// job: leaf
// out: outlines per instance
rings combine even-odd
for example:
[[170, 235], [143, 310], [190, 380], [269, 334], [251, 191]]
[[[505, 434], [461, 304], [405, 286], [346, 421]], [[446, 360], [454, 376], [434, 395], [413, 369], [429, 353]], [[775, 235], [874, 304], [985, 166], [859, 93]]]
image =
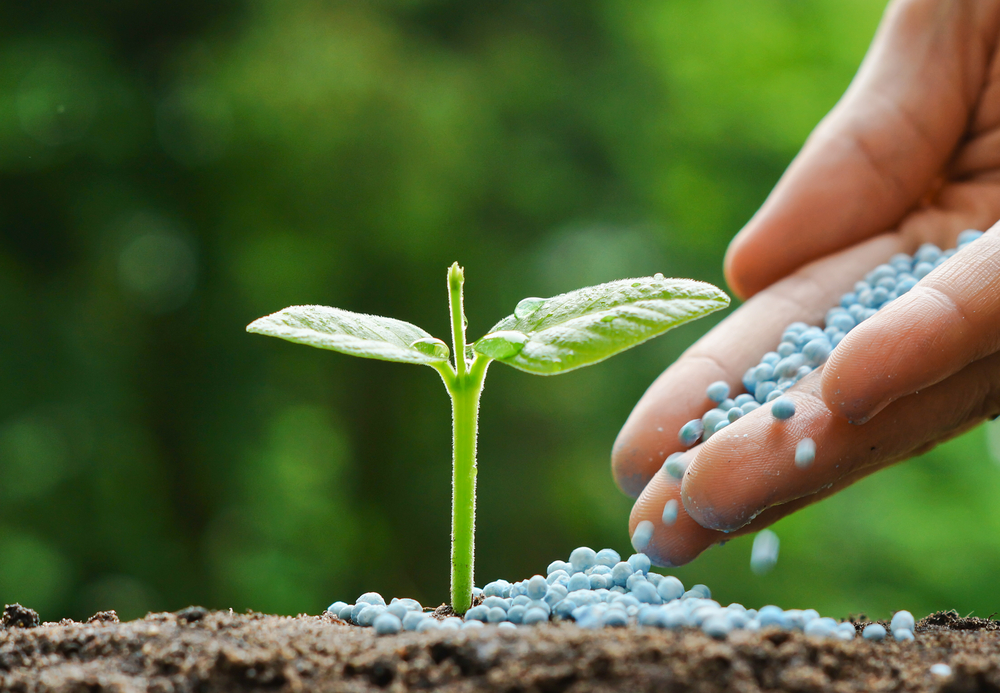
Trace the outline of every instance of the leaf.
[[410, 347], [417, 340], [433, 339], [430, 334], [415, 325], [395, 319], [352, 312], [326, 306], [307, 305], [289, 307], [271, 315], [260, 318], [247, 327], [248, 332], [277, 337], [290, 341], [360, 357], [407, 363], [431, 365], [446, 361], [447, 357]]
[[729, 296], [713, 285], [692, 280], [665, 278], [659, 276], [615, 281], [570, 292], [547, 299], [525, 299], [514, 313], [494, 326], [481, 342], [493, 354], [498, 353], [496, 332], [521, 332], [528, 337], [521, 347], [509, 356], [495, 359], [529, 373], [545, 375], [560, 373], [596, 363], [657, 336], [675, 327], [729, 306]]

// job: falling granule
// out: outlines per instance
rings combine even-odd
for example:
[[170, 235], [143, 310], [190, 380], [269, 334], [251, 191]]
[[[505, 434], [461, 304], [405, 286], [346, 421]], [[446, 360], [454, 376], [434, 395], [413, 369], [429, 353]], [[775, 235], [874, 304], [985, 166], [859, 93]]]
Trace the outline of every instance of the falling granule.
[[758, 575], [762, 575], [771, 571], [777, 562], [779, 551], [780, 541], [778, 537], [773, 531], [765, 529], [758, 533], [755, 538], [752, 547], [750, 563], [751, 570]]

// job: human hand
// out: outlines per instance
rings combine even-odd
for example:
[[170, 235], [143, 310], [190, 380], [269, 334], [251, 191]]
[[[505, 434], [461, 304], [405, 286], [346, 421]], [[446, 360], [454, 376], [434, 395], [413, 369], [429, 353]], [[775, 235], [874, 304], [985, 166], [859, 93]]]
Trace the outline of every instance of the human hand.
[[[839, 104], [817, 128], [761, 210], [732, 243], [726, 262], [727, 278], [738, 294], [755, 296], [691, 348], [650, 387], [622, 429], [612, 454], [615, 477], [625, 492], [639, 496], [630, 518], [630, 534], [641, 520], [651, 521], [656, 531], [646, 551], [660, 565], [687, 563], [709, 546], [737, 533], [753, 532], [884, 467], [921, 452], [1000, 412], [1000, 230], [995, 228], [922, 280], [917, 287], [850, 332], [823, 367], [801, 381], [789, 392], [797, 404], [797, 416], [779, 424], [763, 406], [688, 453], [690, 465], [681, 484], [658, 469], [667, 455], [682, 449], [675, 434], [683, 423], [704, 413], [711, 405], [704, 395], [706, 384], [720, 379], [737, 385], [743, 372], [777, 344], [784, 326], [799, 319], [814, 325], [863, 274], [899, 251], [911, 253], [924, 241], [950, 248], [961, 229], [987, 227], [1000, 217], [1000, 69], [996, 56], [1000, 22], [1000, 2], [954, 3], [939, 0], [913, 0], [892, 4], [854, 83]], [[808, 470], [797, 470], [793, 461], [795, 443], [806, 436], [817, 442], [816, 460]], [[666, 528], [660, 520], [665, 502], [673, 498], [683, 503], [675, 523]]]

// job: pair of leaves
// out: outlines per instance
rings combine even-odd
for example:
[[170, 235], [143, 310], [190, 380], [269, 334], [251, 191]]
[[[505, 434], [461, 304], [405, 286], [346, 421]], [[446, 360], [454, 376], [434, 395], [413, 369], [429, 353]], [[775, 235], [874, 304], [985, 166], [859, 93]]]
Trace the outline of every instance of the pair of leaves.
[[[473, 345], [477, 351], [528, 373], [555, 374], [593, 364], [662, 334], [672, 328], [726, 307], [730, 303], [725, 293], [710, 284], [684, 279], [666, 279], [659, 276], [620, 280], [577, 290], [546, 299], [525, 299], [515, 312], [494, 326], [489, 333]], [[399, 362], [436, 365], [447, 361], [446, 350], [427, 348], [433, 342], [444, 345], [420, 328], [402, 321], [322, 306], [294, 306], [254, 321], [246, 330], [357, 356]]]

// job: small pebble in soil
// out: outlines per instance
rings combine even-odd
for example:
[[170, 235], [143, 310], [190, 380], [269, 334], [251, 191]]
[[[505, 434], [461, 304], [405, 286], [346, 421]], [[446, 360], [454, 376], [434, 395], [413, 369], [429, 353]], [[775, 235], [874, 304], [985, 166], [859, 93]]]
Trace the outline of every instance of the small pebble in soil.
[[771, 571], [777, 563], [780, 545], [780, 541], [778, 537], [773, 531], [766, 529], [759, 532], [754, 539], [751, 552], [750, 565], [752, 571], [759, 576]]
[[816, 446], [814, 441], [810, 438], [804, 438], [797, 443], [794, 457], [795, 465], [801, 469], [806, 469], [815, 461]]
[[935, 663], [929, 669], [930, 673], [935, 676], [945, 678], [950, 677], [952, 673], [951, 667], [945, 663]]

